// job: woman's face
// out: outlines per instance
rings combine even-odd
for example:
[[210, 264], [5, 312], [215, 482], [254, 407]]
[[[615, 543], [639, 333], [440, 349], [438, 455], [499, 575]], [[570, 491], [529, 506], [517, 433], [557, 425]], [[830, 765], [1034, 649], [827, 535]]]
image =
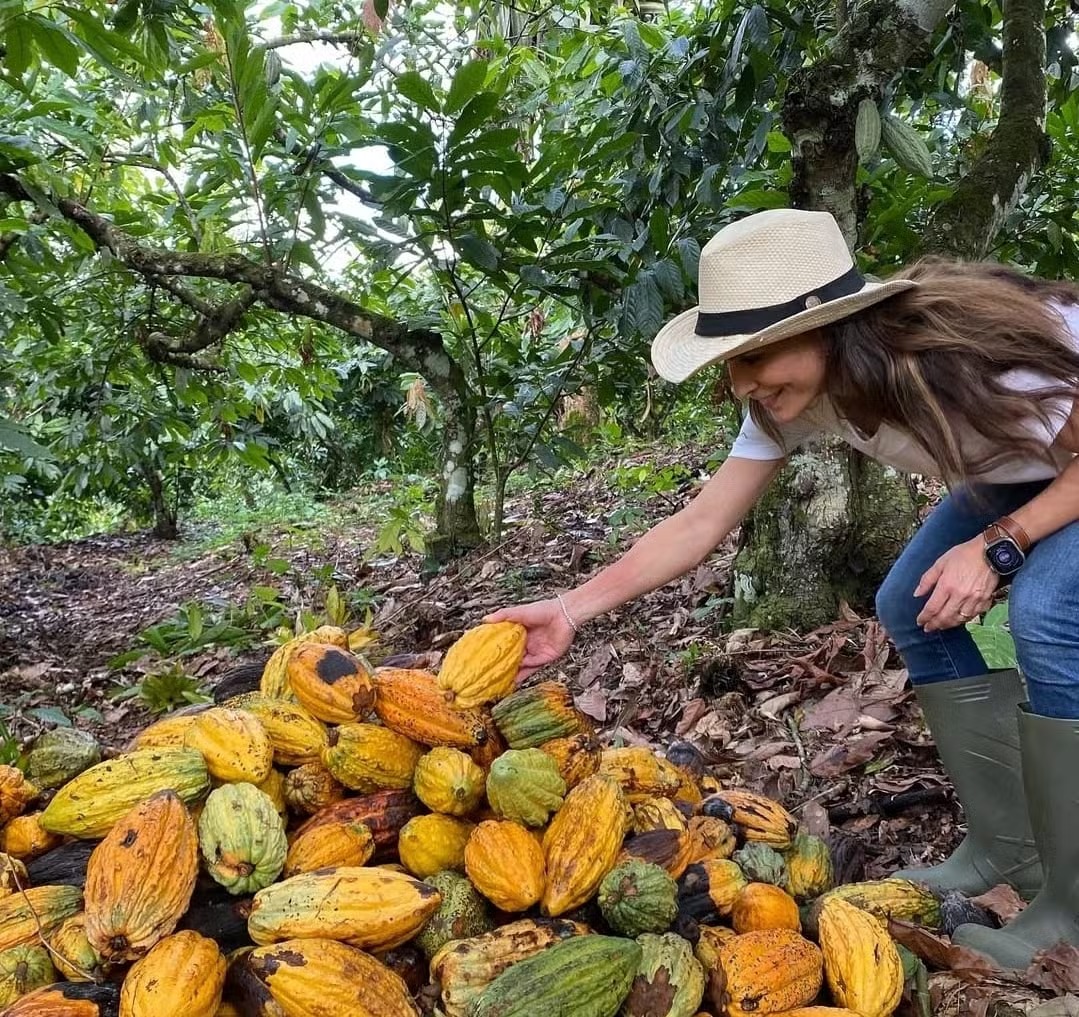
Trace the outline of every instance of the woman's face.
[[823, 336], [819, 329], [798, 337], [766, 346], [759, 350], [744, 354], [728, 361], [732, 389], [739, 400], [750, 399], [757, 401], [778, 424], [786, 423], [800, 416], [824, 390], [826, 360]]

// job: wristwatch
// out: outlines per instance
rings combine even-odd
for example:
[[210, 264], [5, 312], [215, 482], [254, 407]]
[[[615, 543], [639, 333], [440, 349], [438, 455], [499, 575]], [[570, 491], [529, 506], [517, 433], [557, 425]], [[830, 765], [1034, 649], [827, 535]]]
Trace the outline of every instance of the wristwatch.
[[983, 535], [985, 541], [984, 554], [989, 567], [1001, 577], [1007, 577], [1015, 574], [1023, 565], [1031, 545], [1031, 539], [1022, 526], [1009, 516], [1005, 516], [985, 528]]

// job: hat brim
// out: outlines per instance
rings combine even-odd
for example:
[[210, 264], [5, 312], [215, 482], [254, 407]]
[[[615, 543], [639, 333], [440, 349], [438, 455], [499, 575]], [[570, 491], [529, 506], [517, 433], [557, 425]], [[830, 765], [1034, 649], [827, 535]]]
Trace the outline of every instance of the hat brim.
[[695, 331], [699, 307], [694, 307], [676, 316], [659, 331], [652, 343], [651, 350], [652, 363], [660, 376], [671, 382], [682, 382], [704, 367], [806, 332], [841, 319], [918, 285], [914, 280], [892, 280], [884, 283], [868, 282], [856, 293], [817, 305], [752, 334], [712, 337], [700, 336]]

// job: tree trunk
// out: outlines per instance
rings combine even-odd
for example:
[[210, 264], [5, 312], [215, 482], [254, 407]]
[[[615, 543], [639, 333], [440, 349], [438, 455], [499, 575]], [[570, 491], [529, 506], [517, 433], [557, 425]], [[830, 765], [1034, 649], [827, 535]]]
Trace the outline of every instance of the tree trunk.
[[154, 523], [152, 532], [154, 537], [161, 539], [174, 540], [179, 538], [178, 516], [175, 506], [170, 504], [165, 492], [163, 480], [154, 463], [144, 461], [141, 465], [141, 470], [149, 491]]
[[474, 488], [475, 482], [474, 459], [475, 411], [455, 393], [447, 398], [443, 392], [443, 435], [439, 476], [440, 484], [436, 504], [436, 531], [427, 543], [428, 553], [434, 560], [441, 561], [480, 545], [483, 540], [475, 509]]

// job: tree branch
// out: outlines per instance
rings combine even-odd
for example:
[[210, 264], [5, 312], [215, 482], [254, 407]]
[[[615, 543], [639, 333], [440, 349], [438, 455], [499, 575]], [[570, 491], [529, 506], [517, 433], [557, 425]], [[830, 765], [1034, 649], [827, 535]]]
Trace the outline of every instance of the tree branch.
[[349, 46], [359, 43], [370, 41], [370, 35], [364, 31], [331, 32], [327, 31], [313, 31], [284, 36], [269, 41], [264, 44], [265, 49], [269, 50], [301, 44], [324, 43], [334, 45], [344, 45]]
[[1044, 130], [1046, 101], [1045, 56], [1045, 0], [1003, 0], [1003, 55], [999, 118], [982, 154], [962, 179], [953, 194], [936, 208], [923, 237], [923, 249], [970, 259], [984, 258], [1000, 225], [1022, 195], [1028, 183], [1050, 157], [1050, 145]]
[[[425, 376], [436, 390], [444, 391], [447, 385], [458, 386], [460, 369], [445, 352], [440, 335], [428, 330], [410, 330], [406, 325], [371, 312], [346, 297], [302, 277], [250, 259], [241, 254], [212, 254], [176, 252], [140, 244], [106, 219], [71, 198], [50, 197], [62, 216], [84, 231], [99, 250], [106, 250], [129, 268], [177, 295], [175, 276], [212, 278], [249, 287], [254, 299], [273, 310], [317, 320], [388, 351], [407, 368]], [[0, 173], [0, 192], [22, 202], [35, 200], [15, 176]], [[218, 308], [183, 290], [183, 301], [201, 313], [216, 314]]]

